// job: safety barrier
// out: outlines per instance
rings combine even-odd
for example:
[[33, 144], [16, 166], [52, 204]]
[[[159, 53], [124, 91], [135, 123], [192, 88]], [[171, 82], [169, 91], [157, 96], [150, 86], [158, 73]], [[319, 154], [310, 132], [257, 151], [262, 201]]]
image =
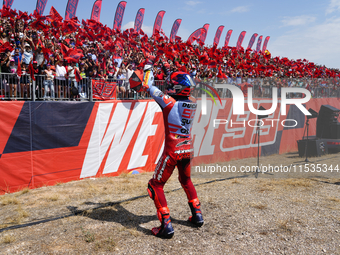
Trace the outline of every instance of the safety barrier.
[[[100, 80], [98, 79], [84, 78], [78, 83], [75, 78], [56, 77], [51, 80], [47, 80], [45, 75], [35, 75], [35, 80], [32, 80], [28, 73], [19, 77], [15, 74], [5, 73], [0, 73], [0, 99], [7, 100], [29, 100], [33, 101], [40, 100], [59, 100], [57, 101], [70, 100], [94, 101], [92, 90], [92, 80]], [[335, 97], [340, 98], [340, 94], [339, 79], [280, 79], [276, 78], [252, 79], [243, 80], [237, 78], [233, 79], [220, 80], [216, 79], [208, 81], [204, 81], [196, 80], [197, 86], [203, 88], [205, 83], [213, 87], [217, 84], [232, 84], [238, 86], [245, 91], [248, 86], [252, 87], [252, 94], [253, 98], [272, 98], [272, 87], [278, 88], [278, 97], [281, 97], [281, 87], [296, 87], [307, 88], [311, 93], [313, 98]], [[128, 80], [112, 79], [106, 80], [117, 82], [116, 99], [144, 99], [151, 98], [149, 94], [143, 91], [138, 93], [130, 89]], [[220, 98], [231, 98], [232, 94], [228, 89], [217, 89]], [[164, 80], [156, 80], [155, 84], [161, 91], [165, 92], [165, 87]], [[192, 92], [194, 97], [200, 97], [204, 91], [199, 89]], [[288, 94], [287, 97], [302, 97], [302, 93]]]

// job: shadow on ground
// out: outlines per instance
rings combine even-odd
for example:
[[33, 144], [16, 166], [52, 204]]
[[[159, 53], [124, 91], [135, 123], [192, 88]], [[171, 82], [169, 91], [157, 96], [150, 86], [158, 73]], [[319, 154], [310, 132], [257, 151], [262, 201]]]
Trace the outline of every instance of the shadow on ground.
[[[95, 203], [89, 202], [85, 204], [96, 205], [98, 209], [93, 210], [89, 212], [85, 210], [83, 211], [77, 210], [77, 207], [67, 207], [73, 213], [96, 220], [102, 221], [113, 222], [120, 224], [124, 227], [128, 229], [135, 229], [140, 232], [146, 235], [152, 235], [150, 230], [143, 227], [140, 225], [147, 223], [151, 221], [157, 221], [157, 225], [154, 226], [159, 227], [159, 222], [156, 215], [137, 215], [127, 210], [120, 204], [113, 205], [109, 208], [103, 208], [104, 205], [100, 203]], [[175, 219], [176, 218], [170, 217], [173, 223], [194, 228], [197, 228], [191, 224], [187, 221]]]

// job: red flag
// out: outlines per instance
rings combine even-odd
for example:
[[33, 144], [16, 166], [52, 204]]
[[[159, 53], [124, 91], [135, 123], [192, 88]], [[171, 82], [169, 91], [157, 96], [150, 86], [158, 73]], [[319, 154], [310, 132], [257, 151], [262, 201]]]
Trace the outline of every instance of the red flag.
[[50, 10], [49, 15], [50, 15], [52, 20], [58, 21], [62, 21], [63, 20], [62, 16], [58, 13], [54, 7], [52, 6]]
[[0, 46], [0, 53], [5, 52], [7, 51], [5, 50], [13, 51], [13, 48], [9, 42], [8, 42], [4, 43], [4, 44]]
[[144, 8], [140, 8], [137, 13], [135, 20], [134, 29], [137, 33], [139, 33], [141, 29], [144, 17], [145, 10]]
[[153, 29], [153, 33], [152, 36], [156, 35], [158, 30], [159, 33], [161, 30], [162, 23], [165, 12], [166, 11], [162, 10], [160, 11], [159, 11], [156, 17]]
[[257, 43], [256, 52], [260, 52], [261, 48], [261, 45], [263, 36], [261, 35], [258, 39]]
[[65, 20], [69, 20], [76, 16], [77, 5], [78, 5], [79, 0], [69, 0], [67, 4], [66, 10], [65, 13]]
[[20, 60], [18, 59], [18, 60], [17, 74], [20, 78], [22, 74], [21, 63], [20, 65]]
[[92, 12], [91, 15], [91, 20], [96, 20], [94, 21], [100, 22], [100, 16], [102, 4], [102, 0], [96, 0], [93, 6]]
[[114, 19], [113, 29], [118, 31], [119, 30], [120, 32], [121, 28], [122, 22], [126, 5], [128, 3], [125, 1], [120, 1], [118, 5], [116, 11]]
[[236, 47], [238, 51], [240, 49], [245, 35], [246, 33], [246, 31], [242, 31], [239, 36]]
[[200, 28], [196, 30], [189, 36], [189, 37], [187, 41], [188, 43], [189, 41], [189, 44], [193, 43], [195, 40], [198, 41], [202, 34], [206, 32], [205, 28]]
[[69, 48], [65, 45], [62, 43], [60, 43], [61, 47], [61, 52], [64, 58], [65, 57], [67, 56], [67, 52], [69, 51]]
[[19, 14], [17, 18], [19, 21], [20, 19], [23, 20], [27, 21], [29, 18], [29, 17], [27, 13], [28, 12], [21, 12], [19, 9]]
[[218, 46], [217, 45], [219, 44], [220, 38], [221, 35], [224, 28], [224, 26], [222, 25], [220, 26], [219, 26], [216, 32], [214, 39], [214, 45]]
[[270, 36], [267, 36], [265, 39], [264, 44], [263, 42], [262, 52], [266, 52], [265, 51], [267, 47], [268, 42], [270, 38]]
[[84, 58], [84, 56], [81, 49], [71, 49], [65, 54], [67, 55], [64, 59], [76, 62], [80, 62], [79, 61], [83, 56]]
[[228, 47], [229, 42], [231, 35], [233, 31], [234, 30], [228, 30], [225, 40], [225, 42], [224, 47]]
[[256, 39], [256, 37], [259, 35], [256, 33], [254, 33], [251, 38], [248, 45], [247, 49], [251, 49]]
[[170, 35], [170, 42], [174, 42], [176, 40], [176, 36], [180, 25], [182, 21], [182, 19], [176, 19], [173, 24]]
[[74, 74], [75, 72], [75, 78], [77, 82], [80, 82], [82, 80], [82, 76], [81, 78], [79, 71], [78, 70], [78, 68], [76, 68]]
[[29, 71], [29, 72], [31, 79], [35, 81], [36, 80], [34, 76], [35, 71], [34, 70], [32, 63], [31, 61], [28, 67]]
[[3, 5], [8, 8], [12, 8], [11, 7], [13, 3], [13, 0], [3, 0]]
[[208, 24], [206, 24], [202, 27], [206, 30], [204, 31], [202, 31], [202, 33], [200, 37], [200, 41], [199, 42], [204, 45], [208, 31], [208, 30], [210, 26], [210, 24], [206, 23]]
[[36, 12], [37, 11], [39, 15], [42, 15], [45, 9], [47, 2], [47, 0], [37, 0], [36, 8]]

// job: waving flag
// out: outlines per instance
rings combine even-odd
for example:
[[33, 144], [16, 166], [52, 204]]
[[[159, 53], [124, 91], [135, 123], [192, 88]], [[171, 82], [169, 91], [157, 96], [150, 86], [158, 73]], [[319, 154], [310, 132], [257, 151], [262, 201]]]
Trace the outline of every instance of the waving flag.
[[50, 14], [52, 20], [55, 20], [62, 21], [63, 19], [61, 16], [52, 5], [49, 13], [49, 16]]
[[207, 25], [206, 23], [203, 27], [205, 30], [204, 29], [200, 38], [200, 42], [204, 44], [206, 39], [207, 34], [210, 26], [211, 25], [207, 23]]
[[251, 49], [256, 39], [256, 37], [259, 35], [256, 33], [254, 33], [251, 38], [248, 45], [247, 49]]
[[79, 68], [75, 68], [75, 73], [74, 71], [76, 81], [79, 82], [82, 80], [82, 77], [81, 77], [79, 72], [78, 69]]
[[22, 75], [22, 71], [21, 66], [19, 58], [18, 61], [17, 72], [16, 72], [18, 77], [21, 77]]
[[216, 46], [219, 44], [220, 39], [222, 32], [224, 28], [224, 26], [222, 25], [218, 27], [214, 38], [214, 42], [213, 45]]
[[135, 20], [134, 27], [135, 32], [137, 32], [137, 34], [140, 30], [141, 29], [144, 17], [145, 10], [144, 8], [140, 8], [137, 13]]
[[37, 0], [36, 8], [36, 12], [37, 11], [39, 15], [43, 15], [47, 2], [47, 0]]
[[205, 33], [206, 33], [206, 32], [205, 28], [200, 28], [196, 30], [189, 36], [189, 37], [187, 41], [190, 43], [192, 43], [196, 40], [198, 43], [199, 41], [199, 40], [202, 34]]
[[224, 47], [228, 47], [229, 42], [231, 34], [232, 34], [233, 30], [228, 30], [225, 40], [225, 42]]
[[29, 64], [28, 69], [28, 71], [30, 75], [31, 79], [35, 81], [36, 80], [34, 75], [35, 73], [32, 63], [32, 60]]
[[125, 1], [120, 1], [118, 5], [116, 11], [114, 19], [113, 29], [116, 30], [121, 30], [121, 27], [124, 14], [125, 9], [127, 2]]
[[153, 35], [154, 35], [158, 32], [156, 31], [160, 32], [161, 30], [162, 22], [165, 12], [166, 11], [162, 10], [160, 11], [159, 11], [156, 17], [153, 29]]
[[3, 5], [8, 8], [11, 8], [12, 5], [14, 0], [3, 0]]
[[78, 5], [79, 0], [68, 0], [68, 3], [66, 9], [65, 16], [65, 20], [69, 20], [76, 16], [77, 5]]
[[178, 31], [179, 27], [181, 23], [182, 19], [176, 19], [174, 23], [173, 24], [170, 35], [170, 42], [174, 42]]
[[239, 36], [236, 47], [238, 49], [240, 49], [245, 35], [246, 33], [246, 31], [242, 31]]
[[261, 48], [261, 45], [263, 36], [261, 35], [258, 39], [257, 43], [256, 52], [260, 52]]
[[102, 4], [102, 0], [96, 0], [94, 3], [91, 14], [91, 20], [95, 20], [96, 22], [100, 22], [100, 16]]
[[267, 47], [268, 42], [270, 38], [270, 36], [267, 36], [265, 39], [264, 44], [263, 42], [262, 52], [266, 52], [265, 51]]

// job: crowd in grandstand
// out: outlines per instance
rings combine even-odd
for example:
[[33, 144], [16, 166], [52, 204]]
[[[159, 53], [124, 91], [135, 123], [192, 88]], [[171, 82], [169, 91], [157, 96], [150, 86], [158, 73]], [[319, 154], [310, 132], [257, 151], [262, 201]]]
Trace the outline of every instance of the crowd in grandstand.
[[[187, 72], [193, 77], [202, 81], [231, 82], [238, 84], [251, 83], [257, 78], [262, 78], [260, 83], [279, 86], [303, 86], [312, 89], [316, 87], [338, 88], [340, 71], [315, 64], [305, 59], [291, 60], [284, 57], [272, 57], [269, 51], [259, 52], [247, 49], [231, 47], [219, 48], [198, 43], [191, 44], [176, 36], [176, 42], [171, 43], [162, 31], [152, 36], [148, 36], [141, 31], [137, 33], [132, 29], [121, 31], [112, 30], [105, 25], [91, 20], [79, 22], [77, 18], [65, 21], [56, 11], [48, 16], [40, 16], [36, 13], [29, 15], [20, 11], [15, 11], [4, 7], [1, 11], [0, 26], [0, 70], [1, 74], [0, 94], [13, 98], [30, 98], [30, 93], [34, 92], [38, 98], [54, 97], [63, 98], [75, 97], [77, 91], [81, 93], [80, 79], [84, 78], [114, 80], [118, 80], [119, 90], [122, 98], [129, 89], [128, 80], [135, 69], [143, 68], [146, 59], [149, 54], [156, 55], [155, 80], [164, 80], [164, 74], [161, 68], [161, 62], [165, 61], [169, 62], [172, 72], [176, 70]], [[36, 79], [37, 88], [30, 89], [32, 74], [43, 79]], [[72, 93], [72, 87], [76, 87], [76, 92]]]

